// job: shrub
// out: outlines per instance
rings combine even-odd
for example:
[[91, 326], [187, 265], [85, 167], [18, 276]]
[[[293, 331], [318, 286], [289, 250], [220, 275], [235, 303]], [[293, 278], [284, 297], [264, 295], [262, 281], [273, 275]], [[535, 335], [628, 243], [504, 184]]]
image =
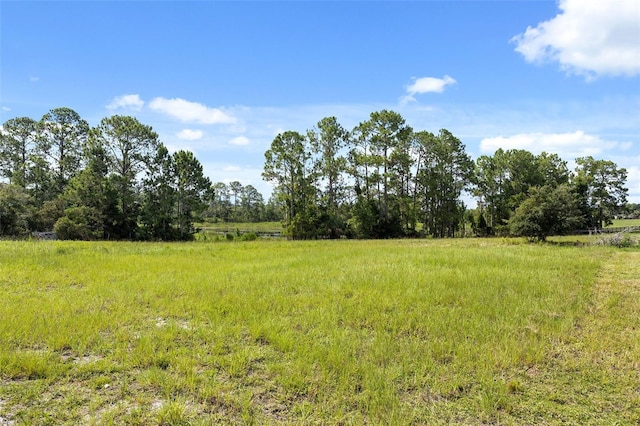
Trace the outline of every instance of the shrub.
[[607, 246], [612, 246], [620, 248], [625, 248], [632, 247], [638, 243], [628, 234], [620, 232], [612, 235], [602, 237], [597, 239], [593, 244]]
[[58, 238], [62, 240], [94, 240], [103, 237], [102, 222], [99, 214], [95, 209], [83, 206], [70, 208], [66, 210], [64, 216], [57, 220], [54, 226], [54, 230]]
[[240, 240], [243, 241], [254, 241], [258, 238], [256, 234], [252, 232], [248, 232], [241, 235]]

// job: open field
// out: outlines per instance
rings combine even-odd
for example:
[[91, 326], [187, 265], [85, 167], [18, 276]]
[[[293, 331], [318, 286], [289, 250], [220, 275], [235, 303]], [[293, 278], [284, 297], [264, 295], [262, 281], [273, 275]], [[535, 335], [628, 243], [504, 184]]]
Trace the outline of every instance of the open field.
[[0, 242], [0, 424], [308, 424], [637, 424], [640, 420], [640, 251], [571, 244], [523, 244], [518, 240], [461, 239], [455, 240], [351, 241], [267, 241], [216, 243]]
[[615, 219], [611, 222], [614, 222], [609, 227], [621, 228], [622, 227], [640, 227], [640, 219]]

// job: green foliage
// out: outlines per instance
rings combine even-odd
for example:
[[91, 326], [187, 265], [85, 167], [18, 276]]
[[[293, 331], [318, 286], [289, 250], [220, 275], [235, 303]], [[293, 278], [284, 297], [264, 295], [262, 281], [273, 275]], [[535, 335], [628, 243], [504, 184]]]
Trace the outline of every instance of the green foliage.
[[525, 150], [506, 150], [498, 149], [493, 156], [480, 156], [476, 162], [475, 188], [474, 194], [479, 197], [487, 216], [488, 229], [494, 234], [508, 233], [508, 224], [511, 217], [522, 203], [529, 198], [531, 189], [546, 186], [553, 189], [568, 182], [569, 174], [565, 161], [561, 160], [557, 155], [544, 152], [536, 156]]
[[437, 136], [427, 133], [421, 133], [417, 134], [419, 153], [422, 164], [417, 174], [417, 184], [421, 202], [421, 217], [426, 234], [435, 237], [454, 237], [459, 228], [464, 225], [464, 208], [460, 199], [463, 190], [470, 186], [474, 165], [470, 157], [466, 154], [464, 144], [443, 128]]
[[5, 236], [10, 236], [14, 237], [27, 235], [29, 228], [29, 221], [33, 214], [33, 210], [29, 204], [30, 200], [25, 191], [20, 187], [16, 185], [6, 184], [0, 183], [0, 237]]
[[[530, 199], [540, 197], [539, 188], [556, 189], [570, 185], [587, 228], [602, 228], [617, 215], [635, 214], [632, 206], [626, 206], [626, 171], [609, 161], [580, 158], [574, 175], [568, 172], [567, 163], [554, 154], [543, 153], [537, 156], [525, 150], [497, 150], [493, 156], [480, 156], [474, 165], [461, 141], [444, 128], [436, 135], [426, 131], [414, 131], [397, 112], [385, 110], [375, 112], [349, 132], [340, 125], [335, 117], [325, 117], [304, 134], [287, 130], [276, 136], [265, 154], [263, 178], [275, 185], [267, 203], [254, 186], [235, 182], [211, 184], [194, 154], [183, 150], [170, 155], [152, 128], [129, 116], [105, 117], [91, 130], [86, 121], [70, 108], [55, 108], [36, 121], [26, 117], [7, 120], [0, 128], [0, 177], [23, 190], [28, 198], [17, 229], [1, 231], [11, 234], [50, 230], [58, 221], [64, 235], [90, 240], [100, 233], [104, 239], [192, 240], [197, 230], [194, 224], [202, 220], [229, 222], [282, 221], [283, 234], [293, 239], [382, 238], [429, 236], [437, 238], [467, 236], [467, 222], [476, 235], [507, 235], [511, 232], [541, 240], [550, 232], [564, 232], [570, 225], [550, 225], [550, 216], [563, 214], [547, 210], [560, 204], [543, 200], [545, 208], [535, 207]], [[478, 198], [478, 209], [470, 216], [461, 198], [470, 192]], [[90, 216], [81, 220], [77, 212], [85, 212]]]
[[600, 229], [610, 224], [616, 212], [625, 205], [628, 189], [624, 186], [627, 178], [627, 172], [625, 168], [619, 169], [613, 161], [597, 160], [589, 156], [576, 159], [577, 166], [574, 181], [575, 191], [580, 201], [580, 205], [588, 227]]
[[569, 231], [577, 229], [583, 226], [584, 220], [580, 212], [576, 198], [566, 183], [555, 188], [544, 186], [540, 188], [531, 188], [529, 197], [522, 202], [509, 222], [509, 227], [511, 234], [526, 237], [532, 240], [544, 241], [550, 235], [561, 235]]
[[35, 148], [36, 143], [38, 136], [38, 127], [36, 121], [28, 117], [22, 117], [7, 120], [2, 126], [0, 132], [0, 176], [7, 178], [9, 182], [22, 188], [25, 188], [32, 183], [31, 175], [30, 171], [33, 166], [33, 161], [32, 152]]
[[56, 233], [57, 238], [63, 240], [94, 240], [101, 239], [104, 233], [103, 220], [100, 212], [93, 208], [85, 206], [67, 208], [63, 216], [56, 222], [53, 228]]
[[255, 241], [258, 237], [255, 233], [251, 232], [246, 232], [248, 233], [242, 233], [240, 237], [240, 240], [243, 241]]
[[52, 164], [53, 180], [57, 194], [62, 194], [69, 180], [79, 172], [82, 161], [83, 151], [87, 141], [89, 130], [89, 124], [81, 118], [79, 114], [70, 108], [57, 108], [50, 111], [42, 117], [39, 123], [38, 151], [40, 155]]
[[307, 138], [298, 132], [287, 131], [276, 136], [271, 145], [270, 149], [266, 151], [263, 178], [268, 181], [273, 182], [278, 188], [277, 194], [284, 211], [284, 223], [285, 231], [292, 239], [301, 239], [308, 238], [316, 231], [309, 229], [315, 215], [308, 210], [313, 208], [315, 200], [315, 189], [313, 185], [315, 178]]

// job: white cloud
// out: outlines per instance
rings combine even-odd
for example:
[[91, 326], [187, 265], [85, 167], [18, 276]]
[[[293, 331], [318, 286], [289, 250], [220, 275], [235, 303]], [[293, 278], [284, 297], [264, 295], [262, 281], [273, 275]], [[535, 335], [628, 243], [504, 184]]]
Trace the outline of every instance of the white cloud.
[[204, 133], [200, 130], [183, 129], [175, 135], [180, 139], [185, 140], [197, 140], [202, 138]]
[[628, 149], [632, 144], [628, 142], [624, 143], [613, 141], [607, 141], [597, 136], [587, 134], [582, 131], [576, 131], [571, 133], [536, 133], [518, 134], [507, 137], [501, 137], [485, 138], [481, 140], [480, 145], [481, 152], [492, 154], [499, 148], [506, 149], [522, 149], [530, 151], [534, 153], [546, 152], [555, 153], [566, 159], [587, 156], [598, 156], [606, 150], [616, 149]]
[[150, 102], [149, 106], [152, 110], [164, 113], [183, 122], [194, 122], [204, 124], [231, 124], [236, 122], [235, 118], [218, 108], [211, 108], [199, 103], [189, 101], [179, 98], [169, 99], [158, 97]]
[[121, 108], [134, 110], [136, 111], [140, 111], [144, 105], [144, 101], [140, 97], [138, 94], [125, 94], [127, 95], [117, 96], [105, 107], [108, 109], [113, 110]]
[[442, 79], [431, 77], [426, 77], [414, 79], [413, 83], [407, 87], [407, 93], [410, 95], [420, 94], [432, 92], [439, 93], [443, 92], [446, 86], [453, 84], [457, 81], [450, 76], [446, 75]]
[[3, 112], [7, 112], [11, 111], [11, 108], [4, 106], [3, 105], [2, 110]]
[[40, 81], [40, 77], [34, 76], [30, 76], [29, 79], [29, 81], [33, 83], [38, 82]]
[[238, 136], [229, 141], [229, 144], [239, 146], [243, 146], [248, 145], [250, 141], [249, 140], [247, 137], [243, 136]]
[[559, 0], [560, 13], [550, 20], [539, 23], [535, 28], [528, 27], [525, 32], [513, 37], [511, 41], [517, 44], [516, 50], [529, 62], [539, 63], [549, 61], [556, 61], [566, 72], [585, 76], [589, 79], [599, 75], [624, 75], [633, 76], [640, 73], [640, 2], [636, 0]]
[[416, 101], [414, 96], [417, 94], [432, 93], [442, 93], [446, 86], [456, 83], [456, 80], [446, 74], [443, 78], [428, 77], [416, 78], [412, 78], [413, 82], [409, 85], [406, 88], [407, 95], [400, 98], [400, 103], [404, 105], [405, 104]]

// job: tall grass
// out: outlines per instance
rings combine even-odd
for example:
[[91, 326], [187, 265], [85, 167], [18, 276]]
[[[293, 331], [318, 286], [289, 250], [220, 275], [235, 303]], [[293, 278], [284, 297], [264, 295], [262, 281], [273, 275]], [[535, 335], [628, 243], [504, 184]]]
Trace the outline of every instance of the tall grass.
[[347, 241], [160, 244], [143, 243], [0, 242], [0, 416], [27, 423], [168, 424], [253, 423], [405, 424], [470, 423], [516, 421], [522, 414], [521, 391], [527, 386], [524, 372], [544, 362], [550, 350], [568, 334], [588, 309], [597, 272], [612, 253], [610, 248], [511, 244], [502, 240], [403, 241]]

